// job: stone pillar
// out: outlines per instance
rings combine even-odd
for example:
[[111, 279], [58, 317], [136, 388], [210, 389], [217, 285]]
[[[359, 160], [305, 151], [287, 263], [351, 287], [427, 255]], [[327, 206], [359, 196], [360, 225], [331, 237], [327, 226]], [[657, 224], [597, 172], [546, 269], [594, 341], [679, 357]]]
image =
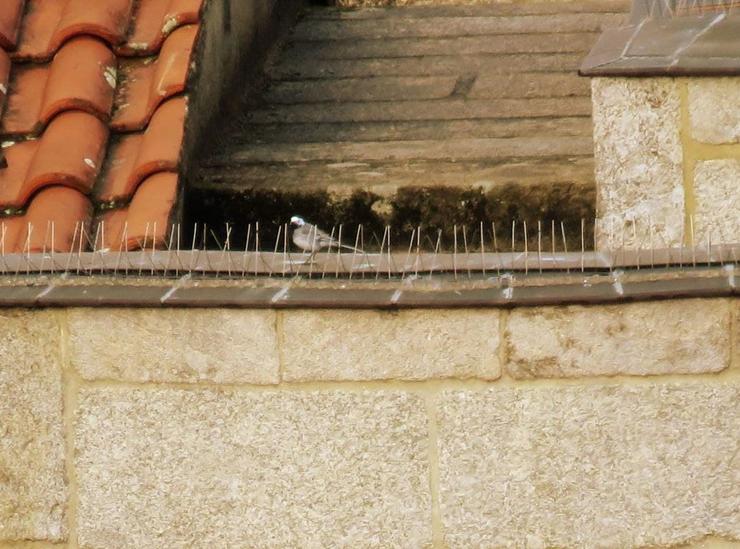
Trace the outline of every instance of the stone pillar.
[[599, 77], [593, 79], [594, 129], [598, 217], [597, 244], [600, 249], [627, 247], [662, 247], [680, 244], [706, 246], [707, 242], [738, 242], [740, 236], [740, 78]]

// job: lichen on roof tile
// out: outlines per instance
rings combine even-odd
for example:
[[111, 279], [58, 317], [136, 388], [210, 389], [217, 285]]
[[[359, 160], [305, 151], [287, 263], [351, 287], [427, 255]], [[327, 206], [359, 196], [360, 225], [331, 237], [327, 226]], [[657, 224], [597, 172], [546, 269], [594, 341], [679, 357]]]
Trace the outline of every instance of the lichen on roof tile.
[[92, 214], [92, 205], [89, 199], [83, 194], [74, 189], [62, 186], [52, 186], [44, 188], [31, 199], [26, 213], [23, 217], [20, 233], [14, 245], [16, 252], [38, 253], [43, 251], [48, 252], [69, 252], [73, 250], [76, 239], [81, 239], [84, 232], [84, 226], [90, 226]]
[[151, 55], [158, 51], [167, 36], [180, 26], [197, 23], [199, 22], [203, 0], [141, 0], [138, 10], [134, 17], [133, 30], [127, 41], [119, 48], [120, 52], [129, 55], [138, 55], [142, 56]]
[[[0, 170], [0, 223], [6, 252], [51, 250], [66, 251], [73, 244], [87, 248], [89, 239], [82, 240], [82, 228], [90, 232], [94, 203], [103, 210], [98, 219], [110, 219], [112, 230], [131, 224], [131, 234], [123, 235], [131, 250], [146, 243], [160, 245], [174, 207], [187, 106], [185, 90], [194, 43], [197, 38], [202, 0], [0, 0], [0, 134], [7, 166]], [[125, 203], [124, 209], [107, 209]], [[109, 146], [109, 131], [115, 132]]]
[[105, 235], [105, 246], [112, 249], [131, 251], [144, 248], [162, 247], [167, 245], [170, 234], [171, 219], [177, 198], [178, 186], [178, 174], [165, 172], [152, 175], [141, 183], [128, 206], [120, 209], [106, 211], [98, 221], [103, 224]]
[[177, 172], [182, 143], [187, 102], [184, 97], [176, 97], [165, 102], [156, 110], [145, 132], [126, 135], [122, 137], [111, 147], [106, 168], [100, 187], [96, 192], [96, 200], [105, 203], [117, 202], [128, 200], [142, 181], [153, 174], [164, 171]]
[[86, 37], [79, 37], [67, 42], [58, 52], [51, 63], [42, 66], [34, 65], [19, 67], [11, 81], [11, 91], [8, 103], [8, 111], [0, 127], [3, 134], [30, 134], [39, 132], [58, 114], [67, 110], [81, 110], [105, 119], [109, 117], [112, 107], [114, 91], [109, 82], [107, 72], [116, 70], [117, 59], [104, 43], [97, 39]]
[[107, 127], [97, 117], [78, 111], [69, 111], [57, 116], [47, 128], [39, 140], [17, 143], [6, 150], [9, 167], [0, 173], [0, 207], [18, 209], [24, 207], [32, 195], [44, 187], [54, 185], [64, 185], [86, 194], [90, 193], [99, 172], [103, 160], [108, 133]]
[[193, 46], [198, 32], [198, 25], [189, 25], [180, 28], [172, 33], [165, 41], [159, 56], [155, 61], [135, 60], [122, 64], [121, 71], [122, 84], [119, 88], [116, 99], [116, 107], [111, 124], [112, 129], [119, 131], [135, 131], [145, 127], [155, 110], [164, 100], [185, 90]]
[[0, 48], [4, 48], [10, 50], [14, 49], [16, 45], [17, 35], [21, 20], [25, 0], [3, 0], [0, 6]]
[[9, 55], [4, 50], [0, 49], [0, 117], [2, 117], [9, 87], [10, 72], [11, 68], [11, 63]]
[[68, 40], [79, 35], [86, 35], [98, 37], [112, 46], [118, 45], [124, 41], [129, 25], [134, 0], [57, 0], [53, 1], [43, 0], [29, 0], [28, 13], [24, 19], [21, 35], [15, 57], [21, 59], [48, 60]]

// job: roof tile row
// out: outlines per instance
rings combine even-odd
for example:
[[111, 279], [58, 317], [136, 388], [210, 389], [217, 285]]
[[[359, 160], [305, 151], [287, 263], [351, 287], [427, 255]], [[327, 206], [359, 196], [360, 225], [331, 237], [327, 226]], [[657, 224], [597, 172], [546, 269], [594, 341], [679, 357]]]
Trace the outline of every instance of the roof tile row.
[[178, 173], [187, 108], [186, 86], [199, 29], [199, 14], [204, 0], [13, 0], [4, 0], [0, 6], [0, 136], [7, 167], [0, 166], [0, 208], [3, 212], [0, 245], [5, 253], [44, 250], [69, 251], [73, 247], [88, 247], [91, 232], [103, 232], [107, 247], [132, 249], [164, 244], [178, 194]]

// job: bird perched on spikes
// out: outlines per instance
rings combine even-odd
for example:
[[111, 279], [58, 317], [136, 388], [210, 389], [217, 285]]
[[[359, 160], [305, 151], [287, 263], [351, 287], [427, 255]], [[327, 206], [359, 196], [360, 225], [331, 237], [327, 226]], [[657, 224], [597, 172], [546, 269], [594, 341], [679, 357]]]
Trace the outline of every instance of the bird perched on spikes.
[[330, 235], [316, 226], [307, 222], [302, 218], [294, 215], [291, 219], [291, 224], [294, 228], [292, 238], [294, 244], [303, 251], [311, 253], [311, 259], [317, 253], [323, 249], [328, 248], [343, 248], [358, 252], [362, 252], [351, 246], [341, 244]]

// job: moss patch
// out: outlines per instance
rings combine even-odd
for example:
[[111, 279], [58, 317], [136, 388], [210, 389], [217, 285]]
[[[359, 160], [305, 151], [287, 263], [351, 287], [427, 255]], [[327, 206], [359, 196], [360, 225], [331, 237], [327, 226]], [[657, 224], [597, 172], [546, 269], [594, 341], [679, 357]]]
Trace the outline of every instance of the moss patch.
[[560, 221], [564, 222], [569, 250], [580, 249], [580, 219], [586, 220], [586, 245], [590, 250], [593, 245], [593, 220], [595, 213], [595, 190], [578, 185], [553, 185], [531, 186], [505, 185], [490, 191], [449, 187], [403, 187], [390, 197], [382, 197], [366, 191], [358, 191], [350, 195], [335, 196], [325, 191], [301, 192], [284, 192], [269, 190], [226, 191], [191, 189], [186, 199], [186, 224], [191, 230], [197, 222], [200, 234], [207, 225], [207, 247], [215, 247], [224, 241], [226, 223], [232, 227], [231, 246], [238, 249], [244, 246], [248, 223], [259, 222], [262, 247], [269, 250], [274, 246], [279, 228], [290, 220], [292, 215], [299, 215], [329, 231], [342, 225], [344, 241], [354, 241], [358, 225], [362, 223], [366, 248], [379, 247], [386, 225], [390, 225], [393, 244], [408, 242], [413, 231], [421, 226], [425, 248], [433, 248], [441, 231], [441, 247], [448, 250], [453, 246], [455, 226], [459, 232], [458, 244], [463, 247], [463, 226], [470, 248], [476, 248], [480, 242], [480, 224], [483, 223], [486, 248], [492, 250], [494, 223], [499, 250], [511, 250], [512, 221], [516, 221], [515, 248], [524, 248], [523, 224], [527, 222], [527, 236], [530, 249], [537, 248], [539, 220], [541, 227], [540, 238], [544, 249], [552, 249], [551, 230], [554, 219], [556, 232], [556, 249], [563, 249]]

